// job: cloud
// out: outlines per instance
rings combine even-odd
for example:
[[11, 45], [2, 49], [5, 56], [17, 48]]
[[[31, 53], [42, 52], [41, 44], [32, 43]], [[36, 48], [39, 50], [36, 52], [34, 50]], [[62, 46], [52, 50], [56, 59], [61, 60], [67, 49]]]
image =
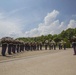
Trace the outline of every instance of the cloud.
[[3, 37], [8, 36], [16, 38], [17, 37], [33, 37], [42, 35], [53, 34], [59, 34], [62, 30], [66, 30], [68, 28], [76, 28], [76, 20], [72, 19], [68, 22], [68, 23], [67, 25], [64, 21], [62, 22], [61, 23], [57, 16], [59, 15], [59, 11], [55, 10], [53, 10], [53, 11], [49, 13], [44, 17], [43, 22], [44, 23], [40, 23], [37, 28], [34, 28], [28, 31], [23, 32], [24, 30], [23, 31], [24, 27], [23, 29], [23, 24], [22, 20], [15, 17], [14, 18], [8, 17], [10, 18], [4, 18], [4, 17], [8, 16], [3, 13], [0, 13], [0, 38]]
[[54, 10], [52, 12], [47, 14], [47, 15], [44, 19], [45, 26], [46, 25], [50, 25], [50, 23], [52, 23], [56, 18], [59, 13], [58, 11]]
[[17, 16], [17, 14], [23, 10], [27, 8], [26, 7], [22, 7], [24, 8], [15, 9], [9, 12], [3, 13], [5, 12], [0, 13], [0, 19], [6, 19], [10, 17], [11, 15], [12, 17], [16, 16], [18, 17], [20, 15]]
[[70, 20], [70, 21], [67, 28], [76, 28], [76, 20]]
[[17, 37], [22, 35], [22, 32], [20, 26], [21, 22], [20, 24], [20, 20], [16, 19], [18, 18], [13, 19], [9, 18], [7, 19], [3, 19], [3, 17], [6, 17], [2, 14], [0, 14], [0, 37], [10, 36], [11, 37]]
[[46, 14], [48, 15], [44, 18], [44, 22], [39, 24], [38, 27], [39, 28], [35, 28], [29, 31], [25, 32], [25, 36], [27, 36], [27, 34], [30, 36], [37, 36], [50, 34], [59, 33], [61, 30], [62, 25], [63, 27], [63, 23], [60, 24], [58, 19], [57, 21], [56, 19], [59, 13], [59, 11], [55, 10], [51, 11], [53, 12]]
[[27, 31], [25, 32], [25, 36], [28, 37], [29, 36], [30, 37], [34, 36], [32, 37], [37, 36], [50, 34], [59, 34], [62, 30], [66, 30], [68, 28], [76, 28], [76, 21], [74, 20], [69, 20], [71, 21], [67, 24], [64, 22], [60, 22], [57, 18], [58, 14], [59, 16], [59, 11], [55, 10], [51, 11], [53, 12], [47, 14], [47, 16], [45, 16], [44, 21], [44, 22], [39, 24], [38, 27], [39, 28], [35, 28], [29, 31]]
[[0, 13], [0, 19], [4, 18], [3, 15], [3, 13]]
[[8, 17], [12, 15], [25, 9], [27, 8], [25, 7], [17, 9], [16, 9], [9, 12], [7, 16]]

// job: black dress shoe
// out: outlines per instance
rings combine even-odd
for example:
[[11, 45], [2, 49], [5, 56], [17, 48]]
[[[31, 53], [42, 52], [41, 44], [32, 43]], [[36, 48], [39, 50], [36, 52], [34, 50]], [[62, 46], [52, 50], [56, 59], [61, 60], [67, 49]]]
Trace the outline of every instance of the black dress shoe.
[[3, 55], [1, 56], [5, 56], [7, 55]]
[[13, 54], [8, 54], [11, 55]]

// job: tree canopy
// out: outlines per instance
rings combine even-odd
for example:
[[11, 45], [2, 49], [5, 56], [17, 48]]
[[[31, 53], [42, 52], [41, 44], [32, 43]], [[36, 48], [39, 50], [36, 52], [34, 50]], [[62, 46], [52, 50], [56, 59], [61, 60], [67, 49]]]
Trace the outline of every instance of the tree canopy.
[[76, 28], [70, 28], [66, 30], [63, 30], [60, 34], [56, 34], [52, 35], [53, 34], [44, 35], [36, 37], [20, 37], [16, 39], [23, 40], [25, 42], [35, 42], [33, 41], [38, 42], [44, 42], [46, 40], [53, 40], [57, 43], [62, 40], [66, 42], [68, 43], [66, 44], [69, 44], [69, 40], [67, 40], [72, 38], [72, 37], [76, 35]]

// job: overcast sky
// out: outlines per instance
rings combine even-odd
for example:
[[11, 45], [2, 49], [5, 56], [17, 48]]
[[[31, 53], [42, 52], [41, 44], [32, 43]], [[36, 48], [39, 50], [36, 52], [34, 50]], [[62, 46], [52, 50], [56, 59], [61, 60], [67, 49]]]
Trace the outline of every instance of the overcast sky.
[[66, 30], [68, 28], [76, 28], [76, 0], [0, 0], [0, 38], [7, 36], [14, 37], [14, 38], [19, 37], [33, 37], [42, 35], [53, 34], [59, 34], [62, 30]]

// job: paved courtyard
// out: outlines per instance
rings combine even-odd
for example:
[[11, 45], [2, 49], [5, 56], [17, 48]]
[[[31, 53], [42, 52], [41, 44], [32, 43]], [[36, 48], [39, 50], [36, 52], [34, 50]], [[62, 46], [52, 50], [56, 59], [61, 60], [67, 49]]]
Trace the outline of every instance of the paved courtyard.
[[[16, 55], [15, 54], [13, 58], [13, 55], [11, 58], [10, 56], [10, 60], [8, 57], [4, 57], [2, 58], [2, 56], [0, 56], [0, 58], [5, 59], [4, 60], [0, 60], [0, 75], [76, 75], [76, 57], [74, 54], [73, 56], [73, 51], [72, 49], [69, 49], [65, 50], [60, 50], [62, 51], [58, 50], [54, 51], [56, 50], [44, 50], [37, 54], [37, 53], [37, 51], [30, 52], [25, 52], [27, 56], [21, 55], [22, 56]], [[31, 53], [32, 54], [35, 52], [36, 54], [32, 55], [28, 55], [29, 54]], [[25, 53], [20, 53], [23, 54]]]

